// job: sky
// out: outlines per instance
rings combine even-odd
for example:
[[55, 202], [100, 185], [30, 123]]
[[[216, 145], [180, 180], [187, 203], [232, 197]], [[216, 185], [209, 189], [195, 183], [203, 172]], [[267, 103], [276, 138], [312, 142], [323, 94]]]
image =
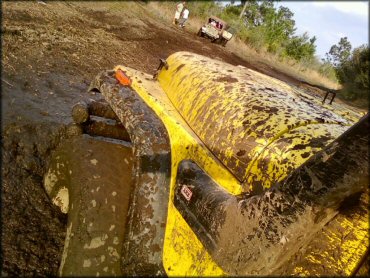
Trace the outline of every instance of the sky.
[[[300, 35], [307, 31], [310, 37], [316, 36], [316, 54], [321, 58], [325, 58], [325, 53], [329, 52], [331, 46], [338, 43], [341, 37], [347, 37], [352, 46], [352, 49], [361, 45], [369, 43], [369, 31], [368, 27], [369, 21], [369, 1], [277, 1], [274, 7], [284, 6], [289, 8], [294, 14], [294, 19], [297, 27], [296, 34]], [[235, 1], [235, 4], [239, 4], [241, 1]], [[224, 1], [225, 4], [230, 1]]]
[[316, 36], [316, 53], [320, 58], [324, 58], [326, 52], [329, 52], [331, 46], [338, 43], [341, 37], [347, 37], [353, 48], [369, 43], [369, 31], [368, 27], [369, 21], [369, 1], [280, 1], [274, 6], [284, 6], [289, 8], [294, 14], [294, 19], [297, 27], [296, 34], [303, 34], [306, 30], [310, 37]]

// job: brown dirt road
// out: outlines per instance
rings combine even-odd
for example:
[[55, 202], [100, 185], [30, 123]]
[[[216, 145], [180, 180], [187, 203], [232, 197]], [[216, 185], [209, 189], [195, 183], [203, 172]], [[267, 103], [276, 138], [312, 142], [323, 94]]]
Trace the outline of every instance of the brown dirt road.
[[[98, 98], [94, 93], [87, 93], [88, 84], [98, 72], [121, 64], [150, 73], [154, 73], [160, 58], [165, 58], [174, 52], [184, 50], [201, 54], [236, 65], [251, 66], [248, 62], [242, 60], [227, 49], [205, 40], [154, 17], [146, 8], [145, 3], [121, 2], [47, 2], [30, 1], [28, 2], [2, 2], [2, 106], [2, 247], [2, 276], [11, 275], [36, 275], [41, 276], [56, 275], [64, 242], [66, 217], [50, 204], [42, 185], [42, 179], [49, 162], [50, 154], [63, 138], [68, 137], [66, 125], [72, 121], [70, 113], [73, 104], [83, 99]], [[260, 70], [297, 85], [298, 81], [276, 72], [269, 72], [268, 67]]]

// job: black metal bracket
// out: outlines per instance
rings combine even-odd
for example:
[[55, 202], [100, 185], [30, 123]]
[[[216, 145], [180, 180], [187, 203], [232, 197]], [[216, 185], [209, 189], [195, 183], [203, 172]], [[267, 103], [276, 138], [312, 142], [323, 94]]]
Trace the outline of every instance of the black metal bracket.
[[323, 100], [322, 103], [323, 105], [325, 102], [325, 101], [329, 95], [330, 94], [332, 94], [332, 97], [329, 103], [330, 104], [332, 104], [333, 101], [336, 96], [336, 92], [334, 91], [328, 90], [330, 91], [327, 91]]
[[164, 67], [167, 71], [169, 67], [168, 64], [165, 59], [159, 59], [160, 61], [160, 63], [154, 75], [153, 74], [153, 79], [157, 79], [157, 77], [159, 73], [163, 67]]

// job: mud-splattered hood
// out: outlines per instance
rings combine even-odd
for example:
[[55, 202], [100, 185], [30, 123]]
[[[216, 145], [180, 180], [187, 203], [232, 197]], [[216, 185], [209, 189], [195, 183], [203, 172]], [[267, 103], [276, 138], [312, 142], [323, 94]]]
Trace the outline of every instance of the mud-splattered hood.
[[322, 99], [316, 98], [278, 80], [246, 68], [233, 66], [226, 63], [188, 52], [178, 52], [167, 58], [168, 68], [160, 72], [158, 79], [163, 89], [179, 112], [196, 134], [218, 158], [239, 180], [244, 182], [246, 190], [259, 191], [284, 178], [292, 170], [299, 166], [316, 152], [335, 139], [360, 117], [344, 107], [331, 106], [321, 103]]

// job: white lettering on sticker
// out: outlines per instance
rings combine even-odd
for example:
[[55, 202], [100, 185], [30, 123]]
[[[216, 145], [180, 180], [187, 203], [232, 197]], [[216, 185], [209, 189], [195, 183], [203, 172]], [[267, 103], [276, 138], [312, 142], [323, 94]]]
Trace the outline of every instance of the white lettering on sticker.
[[183, 196], [184, 196], [187, 201], [190, 201], [192, 196], [192, 191], [185, 185], [183, 185], [181, 189], [181, 192]]

